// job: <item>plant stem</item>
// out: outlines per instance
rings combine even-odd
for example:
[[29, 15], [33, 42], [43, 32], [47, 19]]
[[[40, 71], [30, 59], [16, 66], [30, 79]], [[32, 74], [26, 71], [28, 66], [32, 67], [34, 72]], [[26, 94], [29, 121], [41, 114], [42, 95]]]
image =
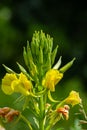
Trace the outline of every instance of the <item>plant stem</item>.
[[40, 105], [39, 103], [40, 107], [40, 115], [39, 124], [39, 128], [40, 130], [44, 130], [44, 104], [43, 95], [42, 95], [39, 100], [40, 102], [39, 101]]
[[33, 129], [29, 121], [30, 120], [28, 120], [22, 115], [20, 115], [20, 119], [21, 117], [25, 123], [26, 121], [26, 123], [28, 126], [30, 130], [34, 130]]
[[51, 130], [51, 125], [48, 125], [46, 129], [47, 130]]

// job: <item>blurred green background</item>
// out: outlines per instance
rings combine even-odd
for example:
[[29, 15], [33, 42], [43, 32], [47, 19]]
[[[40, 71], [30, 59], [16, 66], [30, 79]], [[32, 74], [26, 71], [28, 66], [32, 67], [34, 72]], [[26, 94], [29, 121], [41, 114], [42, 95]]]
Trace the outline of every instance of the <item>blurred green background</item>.
[[[76, 57], [76, 61], [75, 61], [73, 66], [65, 73], [65, 76], [62, 81], [56, 89], [56, 96], [54, 93], [54, 97], [57, 98], [62, 99], [67, 96], [70, 91], [73, 90], [79, 91], [83, 101], [84, 107], [86, 111], [87, 105], [87, 90], [86, 86], [87, 72], [87, 40], [87, 7], [85, 2], [69, 1], [70, 2], [65, 1], [51, 0], [10, 0], [0, 0], [0, 79], [4, 76], [6, 72], [2, 64], [4, 64], [11, 68], [17, 72], [19, 71], [15, 61], [17, 61], [23, 65], [24, 65], [24, 62], [22, 58], [23, 46], [26, 46], [26, 42], [27, 40], [31, 41], [32, 36], [35, 30], [40, 30], [42, 29], [46, 34], [50, 34], [50, 36], [54, 38], [54, 47], [58, 44], [59, 46], [57, 55], [55, 63], [58, 60], [59, 56], [63, 55], [62, 56], [62, 65], [66, 64], [68, 62], [74, 57]], [[14, 105], [11, 103], [15, 100], [15, 95], [11, 96], [7, 96], [2, 93], [2, 90], [0, 93], [0, 107], [8, 106], [12, 106]], [[73, 109], [70, 115], [70, 118], [68, 122], [66, 121], [62, 121], [64, 128], [68, 130], [74, 123], [74, 121], [76, 117], [74, 114], [75, 109]], [[19, 122], [21, 123], [15, 127], [10, 127], [8, 124], [8, 129], [15, 130], [23, 129], [25, 128], [27, 130], [27, 128], [23, 122]], [[19, 107], [18, 104], [13, 106], [16, 107], [15, 108]], [[56, 127], [60, 126], [60, 122]]]

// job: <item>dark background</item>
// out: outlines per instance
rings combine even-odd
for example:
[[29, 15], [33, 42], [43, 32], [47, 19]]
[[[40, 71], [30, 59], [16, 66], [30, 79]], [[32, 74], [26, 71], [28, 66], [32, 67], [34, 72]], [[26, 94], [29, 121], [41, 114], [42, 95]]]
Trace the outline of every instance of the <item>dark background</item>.
[[[62, 55], [62, 65], [66, 64], [68, 62], [75, 57], [76, 57], [76, 61], [75, 61], [73, 66], [65, 73], [65, 76], [60, 85], [61, 86], [63, 86], [64, 90], [60, 87], [55, 89], [60, 89], [61, 93], [56, 92], [56, 96], [59, 96], [59, 98], [62, 98], [67, 94], [73, 89], [79, 91], [82, 97], [85, 108], [86, 108], [87, 104], [87, 88], [86, 84], [87, 74], [87, 25], [87, 6], [85, 2], [83, 1], [70, 1], [48, 0], [0, 0], [0, 79], [4, 76], [6, 72], [2, 64], [4, 64], [16, 71], [18, 71], [18, 66], [17, 68], [16, 61], [17, 61], [23, 65], [24, 63], [22, 56], [23, 46], [26, 46], [26, 42], [27, 40], [31, 41], [32, 36], [35, 30], [43, 30], [46, 34], [50, 34], [50, 36], [54, 38], [54, 47], [58, 44], [59, 46], [57, 55], [55, 63], [57, 61], [60, 55]], [[62, 93], [64, 95], [61, 97]], [[0, 104], [3, 106], [3, 103]]]

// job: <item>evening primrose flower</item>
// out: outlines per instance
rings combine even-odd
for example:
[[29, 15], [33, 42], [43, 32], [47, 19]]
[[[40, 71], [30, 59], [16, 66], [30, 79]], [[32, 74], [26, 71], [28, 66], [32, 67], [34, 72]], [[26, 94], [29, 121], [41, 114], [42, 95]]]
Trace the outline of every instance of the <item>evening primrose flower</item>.
[[55, 69], [50, 69], [46, 74], [46, 75], [42, 82], [42, 85], [47, 88], [51, 91], [55, 91], [55, 86], [62, 78], [63, 76], [64, 75], [57, 70]]
[[[27, 77], [22, 73], [20, 73], [19, 76], [19, 82], [20, 86], [24, 88], [26, 90], [31, 91], [32, 85], [31, 81], [27, 79]], [[17, 91], [15, 86], [14, 90], [15, 88], [15, 91]]]
[[29, 93], [32, 87], [32, 84], [23, 73], [21, 73], [19, 74], [19, 78], [14, 74], [9, 74], [7, 73], [2, 80], [2, 89], [5, 94], [10, 95], [15, 92], [17, 92], [27, 96], [28, 94], [29, 96]]
[[79, 97], [79, 93], [75, 91], [71, 91], [69, 95], [65, 100], [65, 101], [67, 104], [71, 104], [73, 106], [77, 104], [80, 104], [81, 102], [81, 98]]
[[15, 74], [11, 74], [7, 73], [6, 74], [2, 80], [2, 90], [5, 94], [10, 95], [14, 92], [14, 91], [11, 86], [12, 82], [16, 80], [17, 80], [17, 78]]

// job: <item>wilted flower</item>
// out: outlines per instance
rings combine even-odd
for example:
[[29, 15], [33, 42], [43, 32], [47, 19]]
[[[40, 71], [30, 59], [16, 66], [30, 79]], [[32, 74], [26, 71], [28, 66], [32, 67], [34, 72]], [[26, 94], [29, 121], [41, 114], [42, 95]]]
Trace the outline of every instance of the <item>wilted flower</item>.
[[5, 94], [10, 95], [15, 92], [21, 93], [21, 94], [25, 95], [29, 95], [29, 91], [31, 90], [32, 86], [32, 85], [31, 81], [28, 80], [26, 76], [22, 73], [19, 74], [19, 77], [16, 76], [16, 74], [9, 74], [7, 73], [2, 80], [2, 89]]
[[54, 69], [50, 69], [46, 74], [46, 75], [42, 82], [42, 85], [47, 88], [51, 91], [55, 91], [55, 85], [62, 79], [63, 75], [63, 74], [59, 72], [59, 71]]
[[65, 101], [67, 104], [71, 104], [73, 106], [77, 104], [80, 104], [81, 102], [81, 98], [79, 97], [79, 93], [75, 91], [71, 91], [69, 95], [65, 100]]
[[21, 113], [17, 110], [15, 110], [8, 107], [2, 107], [4, 108], [0, 108], [0, 117], [6, 118], [5, 119], [9, 122], [11, 122], [13, 120], [14, 116], [17, 116]]
[[12, 109], [5, 115], [5, 117], [9, 123], [10, 122], [14, 119], [14, 117], [19, 115], [19, 111]]
[[67, 121], [69, 117], [69, 109], [70, 109], [68, 105], [64, 105], [64, 107], [61, 107], [57, 109], [57, 112], [63, 115], [63, 117], [64, 115]]

